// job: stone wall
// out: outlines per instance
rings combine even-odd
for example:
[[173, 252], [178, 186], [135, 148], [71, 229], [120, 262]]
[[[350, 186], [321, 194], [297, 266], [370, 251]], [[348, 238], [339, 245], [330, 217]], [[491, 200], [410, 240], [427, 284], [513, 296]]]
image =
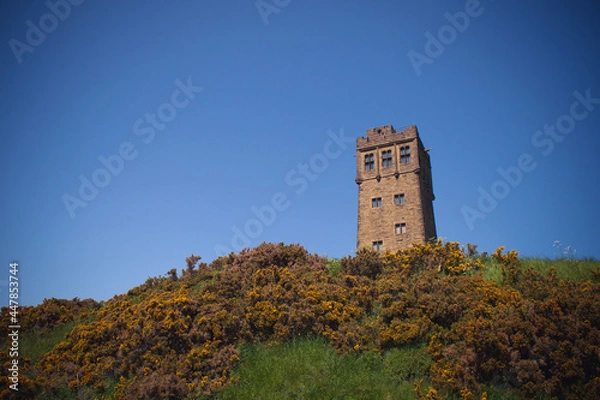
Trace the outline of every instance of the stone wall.
[[[393, 251], [405, 248], [414, 242], [423, 243], [436, 237], [436, 233], [432, 202], [434, 197], [432, 187], [431, 171], [429, 155], [425, 150], [420, 140], [416, 126], [410, 126], [397, 131], [390, 125], [368, 129], [366, 137], [357, 138], [356, 159], [356, 180], [359, 192], [357, 250], [363, 247], [372, 248], [374, 241], [383, 241], [382, 251]], [[392, 150], [392, 162], [390, 166], [383, 166], [382, 153], [387, 150]], [[410, 162], [401, 163], [401, 150], [408, 148], [410, 152]], [[373, 155], [373, 168], [365, 171], [365, 155]], [[394, 196], [404, 194], [404, 203], [396, 204]], [[396, 224], [405, 224], [407, 230], [397, 233]], [[381, 205], [374, 208], [372, 199], [381, 198]]]

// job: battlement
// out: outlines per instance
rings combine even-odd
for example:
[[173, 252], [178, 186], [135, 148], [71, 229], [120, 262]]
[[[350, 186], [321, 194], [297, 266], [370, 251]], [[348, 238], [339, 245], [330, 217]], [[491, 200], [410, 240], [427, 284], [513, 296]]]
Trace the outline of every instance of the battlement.
[[367, 130], [367, 137], [373, 137], [383, 135], [395, 134], [396, 130], [394, 129], [393, 125], [384, 125], [382, 126], [376, 127], [368, 129]]
[[356, 141], [357, 149], [361, 149], [364, 147], [369, 147], [378, 145], [384, 143], [389, 143], [400, 142], [418, 137], [418, 131], [416, 126], [414, 125], [407, 126], [397, 130], [391, 125], [385, 125], [368, 129], [366, 137], [358, 137]]

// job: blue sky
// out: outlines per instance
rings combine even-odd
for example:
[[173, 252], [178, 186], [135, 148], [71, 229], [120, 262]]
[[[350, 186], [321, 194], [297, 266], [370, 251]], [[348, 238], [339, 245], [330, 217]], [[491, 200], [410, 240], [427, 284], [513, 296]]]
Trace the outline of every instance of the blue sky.
[[[49, 297], [107, 299], [174, 267], [181, 269], [192, 252], [211, 262], [218, 250], [269, 242], [302, 243], [309, 251], [335, 257], [352, 254], [356, 243], [357, 195], [353, 139], [373, 126], [417, 124], [425, 146], [431, 148], [437, 233], [445, 239], [479, 244], [480, 250], [491, 251], [502, 244], [527, 256], [555, 257], [554, 240], [573, 247], [579, 257], [600, 257], [599, 178], [600, 76], [598, 65], [600, 50], [600, 12], [593, 1], [381, 1], [262, 1], [184, 1], [112, 2], [50, 0], [51, 9], [44, 1], [2, 3], [0, 35], [5, 44], [0, 55], [3, 120], [1, 134], [0, 259], [5, 266], [4, 279], [0, 274], [0, 305], [7, 302], [8, 263], [19, 261], [21, 304], [36, 304]], [[255, 217], [255, 210], [263, 210], [262, 220]]]

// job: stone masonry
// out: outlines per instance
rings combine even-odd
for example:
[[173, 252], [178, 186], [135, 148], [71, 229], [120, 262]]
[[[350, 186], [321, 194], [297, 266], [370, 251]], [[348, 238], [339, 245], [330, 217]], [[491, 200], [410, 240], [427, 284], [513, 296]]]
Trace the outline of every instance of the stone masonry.
[[424, 149], [415, 124], [396, 131], [392, 125], [385, 125], [367, 130], [367, 136], [356, 139], [356, 182], [359, 188], [357, 250], [365, 247], [383, 251], [394, 251], [406, 248], [413, 243], [423, 243], [437, 238], [433, 208], [434, 193], [432, 183], [430, 159], [428, 149]]

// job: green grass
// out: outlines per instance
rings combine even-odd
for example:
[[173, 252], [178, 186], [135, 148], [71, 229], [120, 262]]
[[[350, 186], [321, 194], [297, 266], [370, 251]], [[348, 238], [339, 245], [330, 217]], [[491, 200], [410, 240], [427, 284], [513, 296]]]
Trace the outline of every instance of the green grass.
[[211, 279], [209, 280], [200, 282], [192, 286], [191, 289], [196, 292], [200, 291], [203, 287], [215, 284], [218, 281], [215, 279]]
[[341, 272], [342, 268], [341, 260], [333, 258], [329, 258], [327, 261], [327, 272], [330, 276], [335, 277], [337, 277], [340, 272]]
[[[391, 349], [380, 355], [371, 352], [341, 355], [323, 338], [299, 338], [283, 344], [273, 344], [261, 343], [244, 346], [241, 350], [241, 361], [231, 374], [239, 381], [212, 398], [224, 400], [239, 399], [415, 399], [414, 381], [423, 379], [422, 391], [426, 392], [429, 386], [428, 373], [432, 362], [425, 343]], [[600, 261], [589, 259], [580, 260], [523, 258], [519, 262], [519, 268], [531, 267], [546, 274], [553, 266], [561, 279], [600, 281]], [[59, 343], [65, 340], [65, 335], [80, 323], [88, 323], [91, 318], [80, 321], [69, 322], [40, 335], [33, 333], [26, 335], [21, 339], [20, 348], [22, 355], [31, 359], [33, 363]], [[492, 385], [483, 385], [482, 390], [487, 392], [487, 400], [519, 399], [518, 392], [501, 383]], [[483, 258], [485, 268], [481, 273], [486, 280], [502, 283], [501, 267], [492, 257]], [[93, 398], [94, 389], [81, 387], [81, 392], [76, 394], [65, 388], [61, 398]], [[341, 260], [329, 259], [327, 263], [327, 273], [334, 277], [342, 273]], [[213, 284], [215, 280], [199, 282], [191, 288], [198, 290], [209, 284]], [[133, 302], [140, 302], [147, 292], [131, 296]], [[117, 381], [113, 379], [106, 383], [111, 394]], [[160, 291], [163, 283], [149, 290]], [[541, 395], [536, 399], [547, 399]], [[474, 398], [479, 399], [479, 393]]]
[[324, 339], [312, 338], [310, 339], [297, 339], [281, 345], [258, 344], [242, 349], [240, 366], [232, 372], [239, 380], [217, 396], [217, 399], [385, 399], [415, 399], [413, 379], [422, 379], [431, 362], [424, 345], [418, 347], [403, 349], [381, 355], [370, 352], [362, 354], [340, 355]]
[[416, 379], [420, 379], [426, 376], [432, 363], [431, 357], [427, 351], [427, 345], [424, 343], [419, 345], [405, 346], [401, 348], [392, 348], [384, 353], [383, 361], [384, 371], [391, 376], [407, 381], [413, 382]]
[[[536, 270], [543, 273], [547, 273], [553, 266], [559, 278], [566, 280], [573, 280], [584, 281], [589, 280], [596, 281], [599, 279], [593, 275], [600, 273], [600, 261], [592, 259], [575, 259], [571, 260], [567, 259], [551, 259], [529, 258], [519, 259], [519, 268], [524, 269], [531, 266]], [[485, 279], [499, 283], [502, 283], [502, 275], [500, 266], [491, 256], [483, 260], [485, 268], [482, 274]]]
[[59, 326], [41, 335], [33, 333], [25, 335], [21, 340], [20, 345], [20, 351], [23, 356], [30, 358], [33, 363], [36, 363], [43, 354], [51, 350], [57, 344], [65, 340], [65, 335], [73, 330], [73, 328], [81, 323], [81, 321], [72, 321]]
[[[263, 343], [244, 347], [241, 353], [241, 363], [231, 374], [240, 380], [212, 398], [221, 400], [248, 399], [316, 399], [320, 400], [345, 399], [378, 400], [415, 399], [414, 381], [423, 379], [422, 391], [426, 393], [430, 384], [427, 375], [432, 362], [425, 343], [391, 349], [380, 355], [371, 352], [360, 354], [340, 355], [322, 338], [304, 338], [277, 345]], [[520, 399], [518, 393], [502, 385], [483, 386], [489, 400], [497, 400]], [[449, 395], [449, 399], [459, 399], [459, 396]], [[479, 399], [481, 394], [476, 394], [475, 399]], [[196, 399], [207, 399], [201, 396]]]
[[530, 266], [534, 267], [537, 271], [544, 273], [548, 272], [551, 267], [555, 268], [558, 276], [562, 279], [583, 281], [593, 279], [592, 272], [600, 270], [600, 262], [592, 259], [584, 259], [580, 260], [576, 259], [571, 260], [567, 259], [551, 259], [529, 258], [520, 259], [520, 266], [525, 268]]
[[[245, 346], [241, 351], [241, 363], [231, 372], [239, 381], [214, 397], [221, 400], [242, 399], [415, 399], [414, 381], [424, 379], [422, 389], [425, 393], [430, 384], [427, 377], [432, 362], [425, 343], [391, 349], [380, 355], [370, 352], [359, 354], [340, 355], [322, 338], [303, 338], [276, 345], [263, 343]], [[594, 273], [600, 273], [600, 262], [596, 260], [540, 259], [520, 258], [519, 268], [525, 269], [530, 266], [545, 274], [553, 267], [560, 278], [571, 280], [595, 280]], [[500, 383], [491, 385], [483, 385], [481, 389], [487, 393], [488, 400], [520, 399], [519, 393], [506, 385]], [[482, 273], [486, 279], [502, 283], [501, 267], [493, 258], [488, 257], [483, 261], [486, 267]], [[341, 261], [336, 259], [328, 259], [327, 270], [331, 276], [337, 276], [341, 271]], [[535, 399], [547, 399], [546, 395], [540, 395]], [[479, 400], [481, 392], [473, 397]], [[450, 399], [459, 398], [451, 395]]]

